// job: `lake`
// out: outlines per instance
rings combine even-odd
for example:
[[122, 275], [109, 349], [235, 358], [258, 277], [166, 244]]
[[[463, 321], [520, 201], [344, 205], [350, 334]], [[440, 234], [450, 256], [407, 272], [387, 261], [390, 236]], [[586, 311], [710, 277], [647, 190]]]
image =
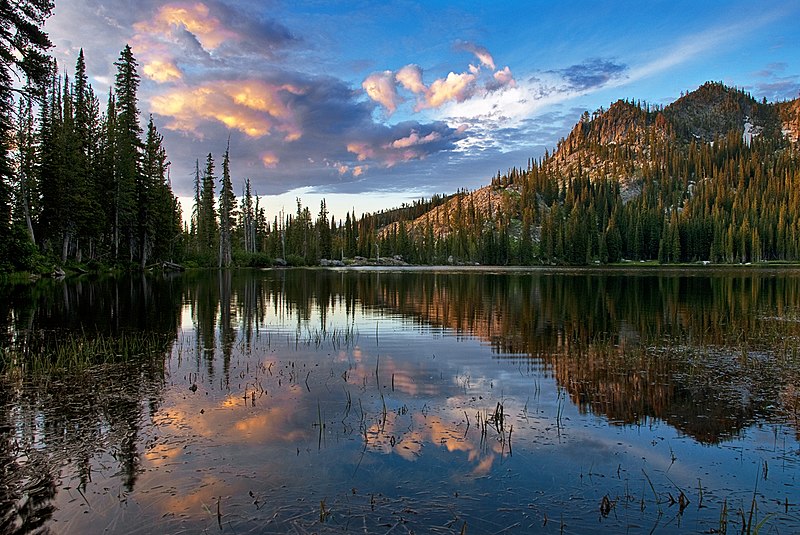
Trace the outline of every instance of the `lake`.
[[1, 533], [590, 533], [798, 533], [800, 522], [800, 270], [746, 269], [564, 271], [468, 269], [234, 271], [120, 278], [81, 277], [0, 288], [0, 329], [3, 351], [0, 378], [0, 528]]

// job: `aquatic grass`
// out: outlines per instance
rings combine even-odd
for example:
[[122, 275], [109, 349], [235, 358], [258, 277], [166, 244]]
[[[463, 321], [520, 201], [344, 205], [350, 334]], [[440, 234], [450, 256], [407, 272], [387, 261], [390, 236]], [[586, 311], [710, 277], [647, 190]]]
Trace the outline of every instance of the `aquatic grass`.
[[117, 335], [101, 334], [71, 333], [64, 335], [55, 334], [43, 340], [29, 341], [25, 344], [15, 347], [2, 349], [2, 357], [0, 361], [0, 373], [18, 373], [35, 375], [44, 375], [60, 371], [76, 371], [97, 365], [131, 362], [135, 360], [162, 357], [169, 351], [173, 336], [150, 332], [129, 332]]
[[[331, 349], [335, 351], [342, 349], [349, 349], [353, 347], [358, 343], [359, 333], [358, 328], [352, 325], [348, 325], [341, 328], [334, 327], [332, 328], [319, 327], [312, 329], [306, 325], [305, 331], [299, 326], [294, 334], [294, 348], [296, 352], [300, 346], [313, 347], [318, 350], [329, 344]], [[287, 334], [287, 343], [291, 349], [291, 342]], [[268, 345], [272, 342], [269, 339]]]

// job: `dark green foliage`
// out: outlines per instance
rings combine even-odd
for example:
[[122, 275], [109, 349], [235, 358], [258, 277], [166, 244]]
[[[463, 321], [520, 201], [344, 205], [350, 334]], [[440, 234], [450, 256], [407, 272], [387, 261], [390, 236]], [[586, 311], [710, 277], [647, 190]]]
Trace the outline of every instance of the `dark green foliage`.
[[[34, 120], [32, 99], [23, 94], [19, 100], [15, 132], [17, 149], [12, 153], [15, 165], [9, 178], [2, 181], [14, 187], [14, 229], [8, 228], [0, 258], [1, 269], [41, 269], [45, 267], [37, 249], [59, 264], [80, 264], [87, 266], [148, 264], [152, 261], [170, 260], [177, 254], [181, 239], [180, 211], [167, 177], [168, 163], [160, 135], [151, 119], [145, 140], [141, 140], [137, 103], [138, 76], [132, 50], [126, 46], [120, 56], [114, 93], [110, 91], [106, 115], [100, 114], [100, 104], [88, 82], [83, 51], [78, 55], [74, 79], [52, 75], [38, 90], [38, 115]], [[21, 237], [27, 237], [28, 244], [21, 243]]]
[[[0, 243], [5, 243], [6, 255], [15, 248], [11, 245], [20, 237], [12, 227], [12, 192], [17, 181], [15, 170], [11, 157], [12, 139], [15, 130], [14, 119], [14, 91], [13, 87], [16, 82], [22, 82], [24, 87], [19, 94], [24, 98], [39, 95], [42, 87], [47, 83], [52, 64], [46, 53], [51, 46], [51, 42], [42, 28], [53, 9], [53, 2], [46, 0], [22, 0], [14, 2], [0, 2]], [[0, 256], [0, 264], [9, 264], [8, 256]]]
[[224, 154], [223, 161], [223, 172], [221, 182], [221, 188], [219, 200], [219, 227], [220, 231], [219, 262], [219, 267], [230, 267], [232, 260], [232, 236], [236, 222], [236, 202], [230, 172], [229, 145]]

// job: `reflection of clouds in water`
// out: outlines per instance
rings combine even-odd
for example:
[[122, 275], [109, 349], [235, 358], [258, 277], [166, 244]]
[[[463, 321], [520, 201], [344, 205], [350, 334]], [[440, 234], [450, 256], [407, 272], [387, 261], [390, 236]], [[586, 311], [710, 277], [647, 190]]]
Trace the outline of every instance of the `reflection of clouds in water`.
[[472, 471], [473, 475], [483, 475], [488, 473], [497, 457], [508, 452], [503, 443], [495, 439], [493, 432], [489, 432], [482, 443], [479, 430], [466, 434], [454, 424], [449, 424], [437, 416], [426, 416], [422, 414], [404, 415], [393, 412], [386, 414], [386, 420], [374, 423], [366, 430], [370, 450], [388, 455], [395, 454], [407, 461], [414, 462], [423, 455], [424, 447], [429, 446], [445, 449], [448, 453], [465, 453], [468, 461], [474, 465]]

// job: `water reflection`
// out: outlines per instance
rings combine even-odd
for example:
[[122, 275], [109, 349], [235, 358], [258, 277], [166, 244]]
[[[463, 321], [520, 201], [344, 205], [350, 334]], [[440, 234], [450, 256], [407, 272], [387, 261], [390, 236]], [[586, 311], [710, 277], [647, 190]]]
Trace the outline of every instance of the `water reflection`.
[[[0, 332], [5, 333], [4, 347], [23, 353], [45, 349], [70, 332], [96, 337], [154, 331], [167, 339], [159, 358], [39, 376], [6, 369], [0, 380], [0, 467], [0, 532], [27, 532], [57, 524], [77, 533], [92, 526], [100, 510], [114, 510], [125, 502], [125, 519], [116, 516], [117, 529], [132, 529], [137, 514], [149, 519], [138, 529], [196, 530], [222, 523], [222, 507], [256, 507], [247, 515], [228, 514], [229, 528], [270, 525], [268, 531], [318, 529], [326, 517], [323, 505], [288, 514], [289, 503], [320, 503], [338, 496], [337, 506], [356, 511], [364, 526], [387, 529], [373, 511], [390, 516], [414, 503], [430, 510], [416, 528], [437, 524], [458, 533], [450, 502], [424, 483], [432, 471], [448, 494], [497, 493], [527, 511], [536, 510], [523, 496], [510, 496], [499, 476], [502, 464], [543, 486], [553, 503], [573, 498], [556, 480], [592, 452], [595, 468], [613, 463], [618, 473], [639, 471], [613, 458], [643, 459], [668, 472], [672, 454], [644, 452], [663, 437], [619, 439], [614, 430], [668, 424], [675, 440], [691, 436], [692, 444], [719, 445], [746, 434], [756, 424], [789, 424], [798, 435], [798, 353], [800, 277], [797, 273], [719, 273], [708, 276], [513, 272], [369, 272], [294, 270], [290, 271], [198, 273], [172, 278], [83, 279], [9, 288], [0, 293]], [[672, 471], [670, 477], [694, 485], [697, 466]], [[545, 468], [513, 461], [512, 447], [524, 458], [543, 457]], [[413, 489], [414, 500], [405, 495], [393, 502], [398, 488]], [[597, 428], [590, 437], [575, 431], [580, 426]], [[491, 527], [470, 516], [478, 533]], [[261, 507], [270, 500], [280, 505], [261, 515]], [[594, 503], [579, 515], [591, 520]], [[361, 486], [370, 488], [370, 498], [356, 493]], [[602, 431], [593, 416], [612, 426]], [[510, 510], [499, 517], [519, 522]]]
[[[125, 491], [133, 491], [140, 471], [141, 427], [144, 419], [158, 410], [160, 391], [163, 385], [163, 358], [172, 349], [168, 343], [163, 349], [161, 359], [147, 364], [130, 364], [34, 376], [12, 369], [0, 376], [0, 465], [3, 469], [0, 485], [0, 532], [8, 533], [33, 531], [46, 524], [54, 512], [53, 500], [58, 485], [81, 496], [92, 478], [93, 460], [103, 455], [110, 455]], [[110, 279], [76, 281], [69, 283], [47, 280], [35, 285], [16, 286], [0, 293], [0, 320], [7, 335], [3, 349], [8, 358], [14, 353], [21, 361], [33, 352], [47, 354], [72, 334], [81, 333], [81, 339], [90, 341], [101, 336], [117, 336], [144, 331], [165, 335], [162, 340], [174, 340], [180, 297], [173, 280], [142, 278], [121, 281]], [[71, 468], [66, 484], [61, 474], [65, 465]]]

